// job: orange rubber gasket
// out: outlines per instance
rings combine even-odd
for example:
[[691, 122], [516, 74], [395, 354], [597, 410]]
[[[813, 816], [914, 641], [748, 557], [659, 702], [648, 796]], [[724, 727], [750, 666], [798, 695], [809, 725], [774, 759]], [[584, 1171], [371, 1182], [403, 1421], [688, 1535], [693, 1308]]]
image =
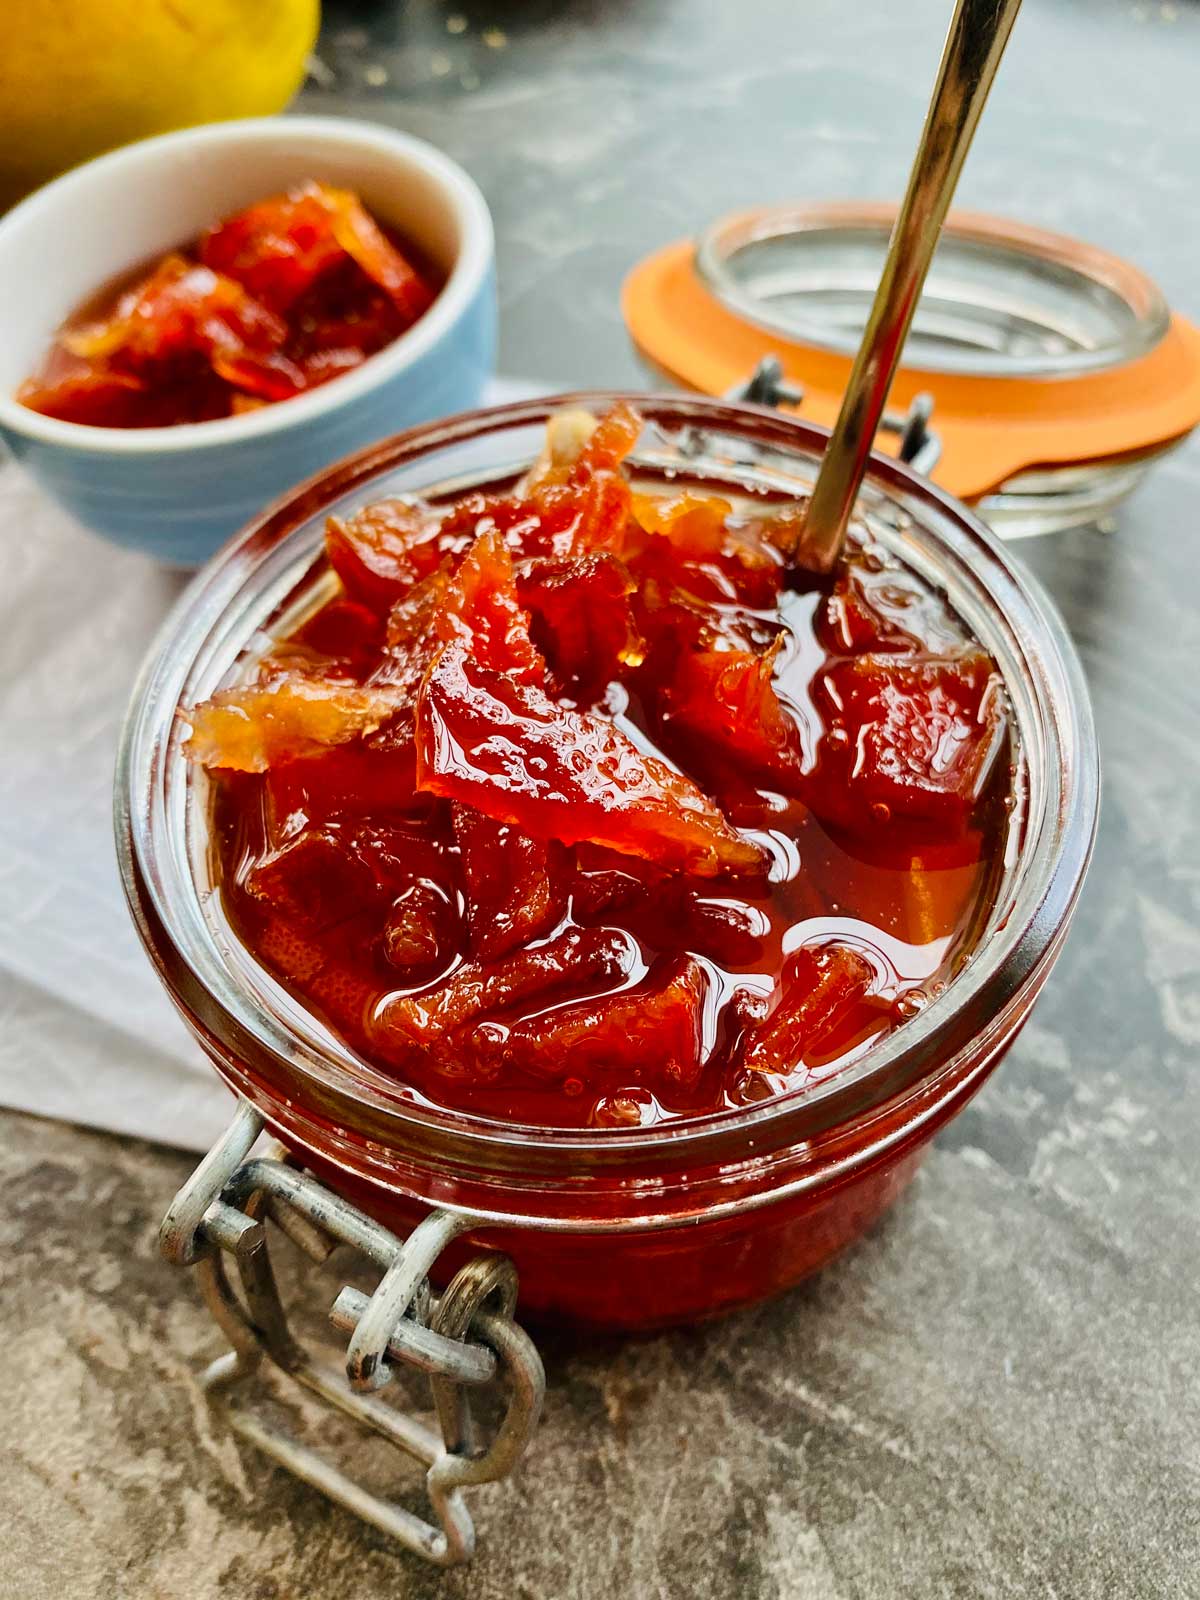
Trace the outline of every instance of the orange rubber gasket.
[[[942, 457], [932, 476], [945, 489], [966, 501], [983, 497], [1023, 470], [1129, 456], [1177, 441], [1200, 423], [1200, 328], [1174, 313], [1164, 336], [1150, 353], [1107, 371], [1053, 378], [976, 376], [901, 368], [893, 386], [889, 404], [902, 411], [919, 391], [930, 391], [936, 400], [932, 425], [942, 441]], [[778, 355], [787, 378], [804, 388], [804, 418], [832, 427], [852, 364], [850, 357], [791, 341], [742, 319], [711, 293], [696, 271], [694, 241], [684, 240], [660, 250], [633, 268], [622, 288], [622, 310], [633, 343], [650, 364], [681, 385], [716, 397], [748, 379], [763, 356]]]

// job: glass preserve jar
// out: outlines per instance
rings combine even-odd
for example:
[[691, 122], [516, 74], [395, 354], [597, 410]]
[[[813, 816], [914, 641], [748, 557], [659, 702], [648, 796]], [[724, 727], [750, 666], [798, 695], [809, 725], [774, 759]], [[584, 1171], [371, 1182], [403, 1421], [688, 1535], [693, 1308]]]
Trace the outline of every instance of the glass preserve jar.
[[[941, 234], [889, 396], [896, 423], [882, 432], [911, 443], [917, 421], [933, 448], [925, 469], [1007, 540], [1090, 524], [1109, 516], [1200, 421], [1200, 329], [1168, 307], [1158, 287], [1139, 268], [1091, 244], [998, 216], [951, 210]], [[880, 278], [898, 207], [893, 204], [852, 200], [758, 206], [716, 219], [697, 237], [662, 246], [635, 266], [622, 289], [623, 314], [633, 343], [652, 371], [701, 394], [729, 395], [769, 357], [780, 369], [783, 403], [826, 425], [835, 419]]]
[[[126, 893], [141, 937], [164, 985], [219, 1073], [297, 1158], [338, 1195], [397, 1233], [408, 1233], [433, 1206], [467, 1219], [457, 1246], [503, 1250], [517, 1263], [523, 1312], [596, 1328], [638, 1330], [709, 1317], [782, 1290], [830, 1260], [872, 1224], [907, 1184], [933, 1134], [977, 1092], [1017, 1034], [1061, 947], [1089, 859], [1099, 803], [1097, 754], [1088, 699], [1076, 655], [1054, 608], [971, 513], [899, 463], [875, 456], [858, 507], [872, 534], [948, 598], [998, 664], [1007, 688], [1017, 758], [1013, 815], [996, 897], [976, 949], [960, 974], [916, 1016], [838, 1076], [745, 1108], [630, 1130], [557, 1130], [513, 1125], [434, 1108], [352, 1053], [261, 968], [225, 924], [208, 832], [208, 778], [181, 755], [181, 710], [205, 698], [332, 592], [321, 548], [324, 519], [385, 495], [418, 494], [436, 500], [477, 488], [505, 488], [538, 454], [548, 416], [562, 404], [604, 409], [617, 395], [579, 394], [476, 412], [410, 431], [326, 470], [269, 510], [207, 565], [171, 615], [138, 684], [120, 748], [116, 800], [118, 848]], [[647, 423], [629, 466], [636, 481], [678, 487], [687, 481], [783, 501], [808, 493], [827, 436], [821, 428], [768, 410], [689, 398], [628, 395]]]

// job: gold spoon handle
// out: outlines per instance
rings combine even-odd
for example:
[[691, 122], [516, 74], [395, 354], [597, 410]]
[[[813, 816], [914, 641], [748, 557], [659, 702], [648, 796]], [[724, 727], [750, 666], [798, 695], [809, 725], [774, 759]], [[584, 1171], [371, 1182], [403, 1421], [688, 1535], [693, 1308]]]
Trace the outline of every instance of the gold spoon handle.
[[809, 503], [802, 549], [804, 566], [827, 572], [837, 561], [896, 368], [955, 187], [1018, 11], [1021, 0], [958, 0], [904, 200], [892, 231], [888, 253], [870, 316]]

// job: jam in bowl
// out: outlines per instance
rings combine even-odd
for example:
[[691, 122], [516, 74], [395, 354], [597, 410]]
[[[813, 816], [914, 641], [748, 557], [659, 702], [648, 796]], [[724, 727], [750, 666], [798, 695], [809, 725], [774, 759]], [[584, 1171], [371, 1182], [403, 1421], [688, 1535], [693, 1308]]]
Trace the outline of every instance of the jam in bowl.
[[[303, 477], [399, 429], [478, 404], [495, 359], [496, 314], [493, 231], [485, 200], [466, 172], [435, 148], [400, 131], [347, 118], [290, 115], [208, 124], [125, 145], [65, 174], [0, 217], [0, 439], [43, 489], [83, 525], [106, 539], [176, 566], [194, 567]], [[357, 249], [360, 261], [339, 247], [333, 225]]]
[[641, 1328], [713, 1315], [793, 1284], [860, 1236], [907, 1182], [932, 1134], [975, 1093], [1016, 1033], [1059, 949], [1088, 860], [1098, 801], [1094, 739], [1078, 666], [1058, 619], [967, 512], [895, 463], [874, 461], [847, 556], [831, 580], [804, 573], [802, 505], [824, 442], [820, 430], [767, 413], [696, 400], [576, 396], [468, 415], [402, 435], [316, 478], [225, 549], [182, 601], [135, 695], [118, 774], [118, 840], [129, 903], [162, 979], [220, 1073], [330, 1187], [402, 1232], [433, 1204], [478, 1218], [470, 1240], [506, 1250], [519, 1266], [524, 1309], [594, 1326]]
[[169, 251], [150, 267], [94, 296], [61, 326], [37, 370], [17, 390], [20, 404], [68, 423], [125, 428], [173, 426], [239, 415], [300, 395], [358, 367], [414, 324], [436, 298], [436, 279], [416, 261], [412, 245], [376, 221], [354, 192], [307, 180], [214, 222], [196, 238]]

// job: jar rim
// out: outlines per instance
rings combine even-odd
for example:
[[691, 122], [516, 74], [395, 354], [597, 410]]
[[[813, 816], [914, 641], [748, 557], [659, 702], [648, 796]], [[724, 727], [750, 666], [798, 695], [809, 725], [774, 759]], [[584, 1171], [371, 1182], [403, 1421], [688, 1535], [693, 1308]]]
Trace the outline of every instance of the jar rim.
[[[923, 336], [919, 307], [902, 366], [928, 374], [963, 374], [979, 378], [1069, 378], [1126, 366], [1155, 349], [1167, 332], [1171, 315], [1160, 288], [1142, 270], [1098, 247], [1039, 227], [978, 213], [953, 210], [947, 220], [923, 295], [933, 327]], [[770, 206], [724, 216], [709, 224], [696, 243], [695, 266], [702, 283], [732, 312], [777, 337], [851, 358], [855, 354], [897, 209], [892, 203], [849, 201]]]
[[409, 430], [329, 467], [266, 510], [202, 569], [169, 615], [142, 668], [122, 733], [116, 771], [115, 820], [121, 878], [137, 929], [166, 987], [221, 1072], [250, 1097], [281, 1080], [336, 1142], [347, 1129], [363, 1132], [376, 1148], [412, 1153], [460, 1171], [512, 1178], [535, 1171], [552, 1181], [577, 1182], [581, 1165], [620, 1181], [622, 1169], [712, 1165], [788, 1149], [848, 1127], [928, 1085], [1003, 1022], [1036, 988], [1066, 929], [1090, 858], [1098, 811], [1098, 766], [1089, 700], [1080, 665], [1062, 620], [1034, 580], [1022, 573], [982, 523], [952, 498], [890, 458], [873, 455], [863, 493], [894, 513], [903, 554], [915, 564], [953, 562], [949, 596], [997, 658], [1008, 687], [1028, 770], [1023, 840], [1005, 912], [943, 994], [843, 1072], [755, 1104], [628, 1130], [531, 1127], [415, 1103], [368, 1080], [354, 1057], [299, 1038], [237, 983], [203, 916], [192, 867], [178, 714], [196, 677], [249, 642], [238, 635], [239, 603], [268, 587], [281, 600], [300, 575], [287, 547], [332, 504], [426, 454], [483, 436], [542, 425], [561, 406], [601, 409], [624, 399], [660, 430], [708, 430], [812, 469], [821, 456], [828, 430], [769, 409], [679, 396], [588, 391], [479, 410]]

